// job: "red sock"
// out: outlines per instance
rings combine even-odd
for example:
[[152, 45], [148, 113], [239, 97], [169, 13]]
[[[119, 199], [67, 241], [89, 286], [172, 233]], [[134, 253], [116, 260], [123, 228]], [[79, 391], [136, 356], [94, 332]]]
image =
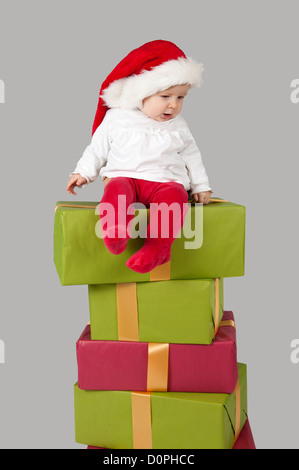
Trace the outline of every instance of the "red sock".
[[[143, 247], [126, 262], [127, 267], [139, 273], [145, 273], [151, 271], [156, 267], [169, 261], [171, 256], [171, 247], [175, 239], [183, 225], [188, 208], [187, 204], [188, 196], [186, 191], [183, 186], [177, 183], [153, 183], [155, 190], [151, 193], [150, 203], [155, 205], [150, 206], [150, 221], [147, 230], [147, 237]], [[164, 203], [164, 211], [162, 204], [159, 208], [160, 203]], [[173, 203], [173, 211], [170, 207]]]
[[104, 194], [100, 203], [100, 219], [103, 237], [103, 241], [108, 250], [113, 254], [119, 254], [125, 251], [130, 235], [127, 229], [129, 221], [134, 218], [134, 214], [127, 215], [127, 210], [130, 205], [136, 201], [136, 192], [131, 178], [118, 177], [110, 180], [105, 187]]

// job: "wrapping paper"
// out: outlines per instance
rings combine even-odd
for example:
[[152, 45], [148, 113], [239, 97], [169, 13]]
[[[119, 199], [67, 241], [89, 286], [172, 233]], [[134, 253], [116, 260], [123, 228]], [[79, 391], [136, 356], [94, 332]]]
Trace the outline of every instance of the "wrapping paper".
[[[245, 450], [252, 449], [256, 449], [256, 448], [249, 421], [248, 417], [239, 436], [233, 447], [233, 449], [241, 449]], [[87, 449], [105, 449], [101, 447], [91, 446], [87, 446]]]
[[[149, 415], [139, 412], [139, 425], [144, 426], [144, 439], [147, 443], [150, 424], [151, 440], [151, 448], [156, 449], [232, 449], [238, 436], [236, 429], [242, 430], [247, 418], [247, 390], [246, 365], [238, 363], [239, 391], [235, 390], [232, 394], [161, 392], [143, 393], [144, 397], [149, 399]], [[136, 408], [133, 409], [133, 397], [137, 393], [126, 391], [104, 391], [82, 390], [75, 383], [74, 390], [75, 412], [75, 438], [77, 442], [85, 445], [115, 449], [149, 448], [148, 446], [140, 447], [140, 442], [136, 447], [136, 438], [142, 438], [139, 428], [136, 433]]]
[[[245, 450], [252, 449], [256, 449], [255, 444], [252, 433], [249, 421], [248, 417], [238, 438], [235, 443], [233, 449], [241, 449]], [[105, 449], [105, 447], [104, 447], [87, 446], [87, 449]]]
[[[143, 246], [144, 239], [138, 237], [129, 240], [126, 252], [116, 256], [111, 254], [104, 245], [103, 240], [96, 235], [99, 220], [98, 211], [96, 211], [97, 202], [79, 202], [59, 201], [56, 206], [54, 224], [54, 262], [62, 285], [98, 284], [130, 282], [141, 282], [150, 281], [155, 269], [150, 273], [141, 274], [128, 269], [125, 263], [133, 254]], [[176, 238], [172, 246], [169, 273], [170, 279], [194, 279], [244, 276], [245, 227], [245, 207], [231, 202], [214, 202], [203, 207], [203, 232], [197, 239], [203, 238], [203, 244], [197, 249], [186, 249], [185, 242], [189, 243], [193, 240], [181, 231], [181, 237]], [[190, 207], [191, 227], [195, 227], [195, 205]], [[148, 217], [148, 210], [144, 209], [139, 211], [138, 220]], [[76, 207], [65, 207], [71, 205]]]
[[247, 419], [237, 441], [235, 443], [233, 449], [256, 449], [256, 448], [251, 428], [248, 417]]
[[[166, 376], [166, 389], [170, 392], [195, 392], [218, 393], [233, 393], [238, 379], [236, 335], [233, 312], [225, 311], [219, 328], [214, 342], [209, 345], [177, 344], [169, 344], [169, 358], [166, 371], [164, 373], [163, 364], [159, 367]], [[132, 390], [149, 391], [151, 383], [149, 373], [159, 375], [157, 371], [153, 371], [148, 366], [150, 359], [150, 353], [149, 344], [144, 342], [104, 341], [91, 340], [90, 333], [90, 325], [87, 325], [76, 344], [78, 371], [78, 388], [86, 390]], [[163, 390], [164, 381], [162, 379], [162, 385], [154, 390]]]
[[[215, 317], [217, 312], [217, 326], [223, 316], [223, 280], [217, 281], [213, 279], [200, 280], [179, 280], [122, 284], [118, 285], [114, 284], [89, 285], [89, 300], [91, 335], [91, 340], [121, 340], [151, 342], [183, 343], [194, 344], [210, 344], [215, 336]], [[125, 297], [123, 309], [121, 305], [119, 286], [123, 290], [130, 289], [129, 295]], [[128, 319], [132, 314], [135, 307], [136, 313], [132, 320]], [[134, 323], [129, 332], [129, 323]], [[215, 288], [218, 284], [218, 293]]]

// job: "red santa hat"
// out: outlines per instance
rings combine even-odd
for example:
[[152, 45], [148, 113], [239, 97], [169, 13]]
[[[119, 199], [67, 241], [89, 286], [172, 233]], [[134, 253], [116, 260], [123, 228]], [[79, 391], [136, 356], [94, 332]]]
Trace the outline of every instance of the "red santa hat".
[[188, 84], [192, 87], [200, 86], [203, 68], [202, 64], [196, 62], [191, 58], [186, 56], [183, 51], [170, 41], [160, 40], [156, 40], [147, 43], [129, 53], [114, 69], [108, 76], [101, 86], [99, 100], [92, 131], [94, 133], [103, 120], [108, 109], [117, 107], [128, 109], [142, 108], [142, 102], [145, 98], [158, 92], [180, 84]]

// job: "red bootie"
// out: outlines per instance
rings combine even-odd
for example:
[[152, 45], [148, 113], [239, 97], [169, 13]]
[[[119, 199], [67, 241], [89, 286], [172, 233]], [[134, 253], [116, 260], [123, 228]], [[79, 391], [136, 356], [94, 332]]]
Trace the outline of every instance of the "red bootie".
[[118, 225], [118, 226], [109, 227], [105, 233], [105, 237], [103, 237], [103, 241], [108, 250], [113, 254], [117, 255], [123, 253], [126, 249], [128, 241], [130, 237], [128, 236], [126, 228], [122, 226]]
[[126, 266], [132, 270], [141, 273], [146, 273], [152, 271], [156, 267], [165, 263], [169, 261], [171, 257], [171, 247], [167, 245], [163, 245], [153, 244], [149, 242], [144, 244], [144, 246], [133, 255], [130, 258], [126, 263]]

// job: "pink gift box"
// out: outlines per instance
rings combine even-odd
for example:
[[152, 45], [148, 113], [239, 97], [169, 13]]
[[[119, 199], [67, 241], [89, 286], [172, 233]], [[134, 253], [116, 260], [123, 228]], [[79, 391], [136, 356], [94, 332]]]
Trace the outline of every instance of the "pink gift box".
[[234, 445], [233, 449], [256, 449], [256, 448], [251, 428], [249, 422], [249, 421], [248, 417], [237, 440]]
[[[236, 331], [234, 325], [234, 317], [232, 311], [225, 311], [214, 342], [208, 345], [178, 344], [169, 344], [169, 349], [167, 391], [180, 392], [225, 393], [233, 393], [238, 379], [236, 341]], [[78, 388], [86, 390], [130, 390], [147, 391], [148, 351], [149, 343], [141, 342], [90, 340], [90, 325], [87, 325], [76, 344], [78, 369]]]

